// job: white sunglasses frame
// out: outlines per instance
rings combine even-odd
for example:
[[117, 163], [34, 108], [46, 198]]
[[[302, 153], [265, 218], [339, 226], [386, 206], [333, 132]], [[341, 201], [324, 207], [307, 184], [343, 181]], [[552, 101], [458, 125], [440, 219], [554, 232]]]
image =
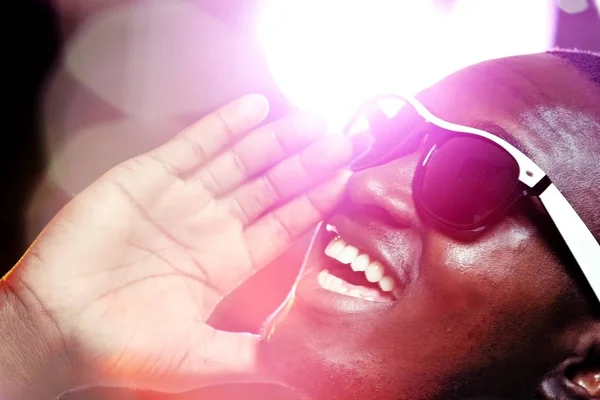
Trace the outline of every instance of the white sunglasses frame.
[[512, 145], [501, 138], [483, 130], [448, 122], [432, 114], [426, 107], [413, 97], [394, 94], [377, 96], [366, 104], [372, 104], [378, 100], [385, 99], [396, 99], [408, 104], [426, 121], [448, 131], [464, 134], [470, 134], [485, 138], [497, 144], [509, 153], [517, 161], [519, 168], [519, 181], [529, 188], [537, 190], [534, 197], [538, 197], [541, 203], [566, 244], [591, 288], [597, 299], [600, 303], [600, 245], [584, 222], [543, 170], [528, 157]]

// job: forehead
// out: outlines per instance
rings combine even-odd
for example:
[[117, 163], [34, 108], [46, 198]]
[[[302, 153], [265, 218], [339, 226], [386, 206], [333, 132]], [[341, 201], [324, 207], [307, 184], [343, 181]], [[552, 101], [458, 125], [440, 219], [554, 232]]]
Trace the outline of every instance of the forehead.
[[[496, 124], [522, 144], [522, 150], [531, 157], [544, 169], [552, 169], [552, 161], [565, 157], [579, 157], [584, 162], [600, 149], [597, 138], [600, 131], [600, 88], [563, 60], [548, 54], [538, 54], [491, 61], [470, 67], [450, 76], [421, 94], [419, 98], [433, 113], [448, 121], [471, 126], [483, 123]], [[583, 149], [581, 143], [588, 144]], [[586, 148], [593, 154], [587, 154]]]

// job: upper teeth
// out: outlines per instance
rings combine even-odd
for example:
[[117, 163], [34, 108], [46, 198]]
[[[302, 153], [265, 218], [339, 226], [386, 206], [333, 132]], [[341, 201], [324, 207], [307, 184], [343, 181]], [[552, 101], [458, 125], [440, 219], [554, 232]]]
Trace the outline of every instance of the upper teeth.
[[341, 263], [346, 264], [350, 264], [351, 268], [356, 272], [364, 272], [366, 278], [369, 282], [378, 284], [382, 291], [386, 292], [390, 292], [394, 290], [396, 285], [395, 281], [391, 276], [386, 276], [384, 266], [378, 261], [366, 253], [362, 252], [357, 248], [346, 243], [343, 239], [338, 236], [329, 243], [325, 250], [325, 254], [329, 257], [335, 259]]

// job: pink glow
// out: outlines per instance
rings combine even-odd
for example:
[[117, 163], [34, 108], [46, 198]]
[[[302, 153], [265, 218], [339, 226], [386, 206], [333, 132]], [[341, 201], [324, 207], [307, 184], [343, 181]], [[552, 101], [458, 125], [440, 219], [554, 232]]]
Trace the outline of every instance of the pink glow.
[[555, 19], [553, 2], [544, 0], [458, 0], [452, 12], [437, 7], [432, 0], [407, 1], [393, 0], [350, 1], [345, 0], [271, 0], [265, 7], [258, 28], [259, 36], [273, 76], [284, 93], [299, 107], [320, 111], [327, 116], [333, 129], [339, 128], [357, 106], [370, 96], [383, 92], [393, 92], [411, 95], [427, 87], [451, 73], [468, 65], [489, 59], [548, 50], [552, 45]]

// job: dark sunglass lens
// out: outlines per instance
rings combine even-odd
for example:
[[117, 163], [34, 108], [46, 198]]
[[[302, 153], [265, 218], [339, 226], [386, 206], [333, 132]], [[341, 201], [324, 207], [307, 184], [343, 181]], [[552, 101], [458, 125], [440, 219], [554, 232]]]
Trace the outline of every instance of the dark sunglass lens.
[[511, 155], [499, 146], [485, 139], [466, 136], [460, 136], [448, 140], [435, 149], [426, 162], [421, 184], [421, 200], [429, 212], [442, 221], [456, 227], [468, 227], [476, 225], [503, 204], [513, 192], [518, 182], [519, 168], [517, 163]]

